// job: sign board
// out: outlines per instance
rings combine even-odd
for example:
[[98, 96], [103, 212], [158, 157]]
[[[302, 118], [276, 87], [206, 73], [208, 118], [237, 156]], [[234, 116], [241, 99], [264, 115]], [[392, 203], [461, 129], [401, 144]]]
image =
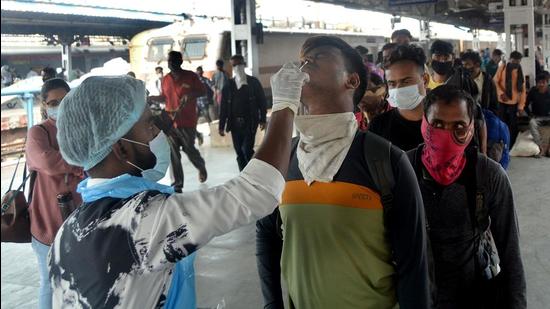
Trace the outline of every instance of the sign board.
[[402, 6], [420, 4], [428, 4], [435, 3], [438, 1], [436, 0], [388, 0], [390, 8], [392, 6]]

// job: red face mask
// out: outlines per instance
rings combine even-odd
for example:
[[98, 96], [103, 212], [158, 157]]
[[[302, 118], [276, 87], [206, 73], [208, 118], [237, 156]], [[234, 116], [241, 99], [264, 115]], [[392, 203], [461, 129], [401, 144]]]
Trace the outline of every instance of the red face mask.
[[460, 142], [455, 135], [454, 131], [444, 129], [436, 128], [429, 124], [424, 116], [422, 121], [421, 130], [425, 145], [422, 152], [421, 158], [424, 165], [436, 182], [442, 185], [448, 185], [454, 182], [461, 174], [466, 164], [465, 149], [473, 137], [472, 123], [468, 128], [463, 141], [465, 142]]

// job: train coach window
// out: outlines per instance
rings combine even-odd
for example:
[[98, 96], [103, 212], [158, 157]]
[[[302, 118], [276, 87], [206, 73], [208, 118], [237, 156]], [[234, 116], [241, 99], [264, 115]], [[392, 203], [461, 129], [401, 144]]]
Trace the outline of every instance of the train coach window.
[[154, 39], [149, 42], [148, 61], [159, 61], [166, 60], [169, 52], [173, 50], [174, 40], [170, 38], [162, 38], [158, 39]]
[[206, 46], [208, 42], [206, 38], [185, 38], [182, 43], [182, 52], [184, 60], [198, 60], [203, 59], [206, 55]]

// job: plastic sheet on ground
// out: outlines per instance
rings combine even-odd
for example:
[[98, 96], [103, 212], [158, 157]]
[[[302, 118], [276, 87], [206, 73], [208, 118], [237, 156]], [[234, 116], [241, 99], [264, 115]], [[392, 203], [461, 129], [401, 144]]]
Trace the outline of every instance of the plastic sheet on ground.
[[533, 137], [529, 131], [525, 131], [519, 133], [516, 139], [516, 141], [511, 150], [509, 155], [516, 157], [526, 157], [535, 156], [540, 153], [540, 149], [538, 145], [534, 141]]
[[86, 78], [93, 76], [111, 76], [124, 75], [128, 73], [131, 69], [130, 63], [119, 57], [110, 60], [104, 63], [102, 67], [93, 68], [90, 72], [85, 74], [78, 79], [72, 81], [68, 84], [73, 88], [76, 87], [82, 83]]

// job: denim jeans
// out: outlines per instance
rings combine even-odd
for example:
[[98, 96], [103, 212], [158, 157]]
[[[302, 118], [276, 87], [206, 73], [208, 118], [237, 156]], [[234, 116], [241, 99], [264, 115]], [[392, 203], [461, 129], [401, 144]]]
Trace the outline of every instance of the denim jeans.
[[52, 309], [52, 293], [51, 284], [49, 278], [49, 271], [48, 267], [47, 258], [50, 248], [51, 247], [44, 244], [36, 240], [33, 236], [31, 244], [33, 250], [37, 258], [38, 264], [38, 268], [40, 276], [40, 281], [39, 296], [38, 309]]

